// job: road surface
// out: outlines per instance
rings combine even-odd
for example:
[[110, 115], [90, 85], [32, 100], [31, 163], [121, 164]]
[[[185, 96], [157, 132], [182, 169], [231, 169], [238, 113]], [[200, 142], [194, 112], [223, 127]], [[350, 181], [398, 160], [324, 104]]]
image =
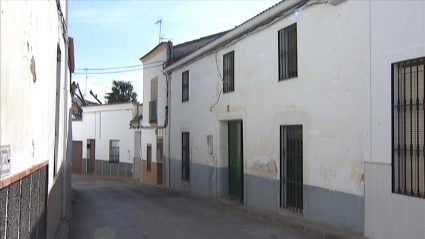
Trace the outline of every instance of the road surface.
[[79, 176], [73, 175], [72, 186], [75, 191], [72, 218], [70, 222], [68, 238], [73, 239], [83, 239], [87, 238], [102, 239], [162, 238], [266, 238], [312, 238], [307, 235], [291, 229], [285, 228], [278, 224], [249, 216], [233, 210], [242, 207], [232, 204], [206, 197], [200, 197], [154, 187], [143, 186], [132, 180], [112, 178], [102, 178], [90, 176]]

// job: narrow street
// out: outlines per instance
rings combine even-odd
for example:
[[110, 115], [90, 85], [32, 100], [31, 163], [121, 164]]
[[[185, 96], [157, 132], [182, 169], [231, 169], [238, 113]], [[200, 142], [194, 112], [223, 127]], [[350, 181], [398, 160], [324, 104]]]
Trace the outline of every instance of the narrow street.
[[234, 210], [237, 206], [209, 198], [203, 198], [184, 194], [159, 188], [150, 187], [139, 185], [135, 181], [115, 178], [103, 178], [73, 175], [72, 182], [72, 188], [76, 191], [73, 203], [73, 213], [69, 228], [69, 239], [76, 239], [87, 238], [104, 239], [161, 238], [311, 238], [304, 234], [301, 234], [294, 230], [288, 229], [276, 224], [241, 214]]

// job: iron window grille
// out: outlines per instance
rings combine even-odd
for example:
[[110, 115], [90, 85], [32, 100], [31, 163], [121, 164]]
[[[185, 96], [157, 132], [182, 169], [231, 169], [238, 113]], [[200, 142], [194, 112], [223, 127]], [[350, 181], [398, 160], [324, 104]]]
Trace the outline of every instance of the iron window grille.
[[186, 71], [182, 73], [182, 102], [190, 101], [189, 100], [189, 71]]
[[235, 91], [234, 90], [234, 51], [232, 51], [228, 53], [223, 55], [223, 93]]
[[190, 153], [189, 151], [190, 149], [189, 132], [183, 132], [182, 135], [182, 179], [186, 181], [189, 181], [190, 179]]
[[424, 115], [425, 109], [425, 96], [424, 92], [425, 84], [424, 72], [425, 64], [425, 57], [409, 60], [392, 64], [392, 190], [394, 193], [418, 197], [425, 198], [425, 126], [425, 119]]
[[279, 56], [278, 60], [279, 62], [279, 80], [282, 80], [298, 76], [297, 59], [297, 24], [295, 23], [283, 29], [278, 32], [278, 46]]
[[151, 147], [149, 144], [147, 147], [147, 171], [151, 172], [152, 156], [152, 152]]
[[110, 140], [109, 143], [109, 162], [112, 163], [119, 163], [119, 140]]
[[152, 123], [157, 123], [158, 119], [157, 121], [157, 100], [154, 100], [149, 102], [149, 122]]
[[294, 211], [299, 213], [303, 213], [303, 136], [302, 125], [290, 125], [288, 126], [280, 126], [280, 152], [281, 150], [280, 159], [280, 207]]

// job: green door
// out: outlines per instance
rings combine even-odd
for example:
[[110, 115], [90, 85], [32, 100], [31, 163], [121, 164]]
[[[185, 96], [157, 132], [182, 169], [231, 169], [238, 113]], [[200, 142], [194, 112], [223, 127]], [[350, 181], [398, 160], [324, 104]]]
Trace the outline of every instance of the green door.
[[228, 147], [229, 169], [229, 197], [232, 199], [243, 201], [243, 148], [242, 121], [229, 121], [228, 124]]

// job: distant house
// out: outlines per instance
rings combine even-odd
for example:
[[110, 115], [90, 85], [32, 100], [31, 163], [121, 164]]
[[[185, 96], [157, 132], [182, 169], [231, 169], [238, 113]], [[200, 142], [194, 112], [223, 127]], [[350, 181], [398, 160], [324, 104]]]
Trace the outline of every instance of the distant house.
[[169, 81], [166, 80], [166, 76], [162, 73], [162, 69], [168, 65], [181, 59], [223, 35], [228, 31], [226, 31], [174, 46], [169, 42], [163, 42], [154, 47], [151, 51], [140, 58], [145, 68], [143, 72], [143, 85], [144, 91], [143, 98], [143, 102], [146, 102], [143, 113], [144, 117], [139, 122], [138, 126], [142, 131], [142, 173], [141, 182], [147, 184], [162, 185], [167, 176], [163, 173], [168, 169], [166, 165], [163, 165], [165, 149], [167, 144], [164, 140], [165, 130], [169, 123], [169, 119], [167, 107], [169, 98], [167, 95], [171, 95]]
[[[81, 119], [72, 121], [73, 131], [74, 154], [82, 156], [73, 160], [73, 173], [89, 173], [99, 175], [131, 177], [139, 177], [135, 171], [134, 163], [135, 157], [140, 159], [140, 147], [136, 147], [135, 142], [140, 145], [141, 132], [137, 130], [131, 130], [128, 122], [137, 116], [138, 105], [131, 103], [118, 103], [116, 104], [95, 105], [89, 106], [82, 106], [83, 113]], [[136, 172], [139, 172], [140, 163], [136, 161], [137, 166]]]

